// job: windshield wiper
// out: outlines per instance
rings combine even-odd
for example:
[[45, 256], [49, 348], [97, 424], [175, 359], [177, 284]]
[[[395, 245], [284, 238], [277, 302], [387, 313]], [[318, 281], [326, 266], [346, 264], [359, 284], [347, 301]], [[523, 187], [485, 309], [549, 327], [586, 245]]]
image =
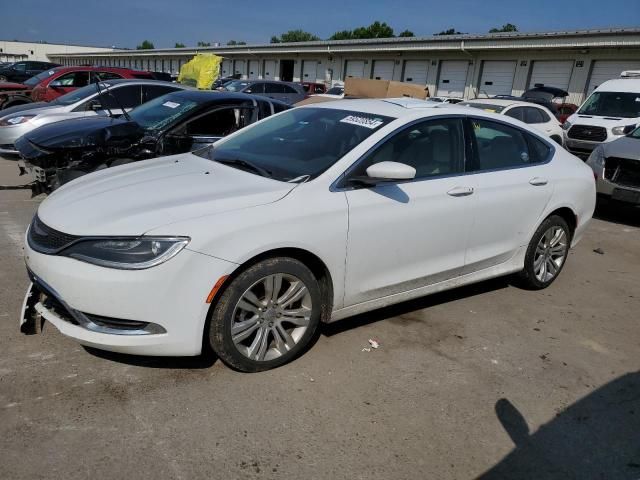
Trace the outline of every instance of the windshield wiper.
[[272, 177], [272, 172], [245, 160], [236, 158], [234, 159], [215, 159], [214, 157], [214, 161], [226, 165], [236, 166], [250, 170], [262, 176], [267, 177]]

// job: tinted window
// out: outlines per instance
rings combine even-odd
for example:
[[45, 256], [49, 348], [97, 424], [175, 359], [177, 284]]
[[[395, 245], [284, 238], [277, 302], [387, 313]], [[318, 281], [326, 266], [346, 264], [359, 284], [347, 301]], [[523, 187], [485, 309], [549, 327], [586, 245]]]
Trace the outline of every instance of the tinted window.
[[462, 123], [459, 119], [442, 119], [429, 121], [414, 125], [394, 136], [377, 149], [363, 162], [358, 167], [353, 175], [364, 175], [366, 170], [370, 165], [386, 161], [391, 161], [403, 163], [416, 169], [416, 178], [423, 178], [464, 172], [464, 145]]
[[524, 122], [524, 108], [522, 107], [515, 107], [505, 112], [505, 115], [519, 120]]
[[83, 71], [76, 72], [72, 72], [58, 77], [55, 81], [59, 82], [63, 87], [75, 87], [75, 88], [87, 86], [89, 83], [89, 72]]
[[254, 83], [256, 84], [252, 84], [248, 90], [250, 90], [250, 92], [247, 91], [247, 93], [256, 93], [254, 94], [264, 93], [264, 83]]
[[152, 100], [141, 105], [130, 112], [130, 117], [142, 127], [148, 130], [161, 130], [170, 125], [182, 117], [189, 111], [197, 107], [198, 103], [194, 101], [185, 99], [177, 95], [171, 93]]
[[292, 87], [288, 85], [282, 85], [284, 92], [284, 93], [291, 94], [295, 94], [299, 92]]
[[249, 108], [234, 108], [223, 108], [207, 114], [192, 121], [187, 124], [186, 131], [187, 135], [196, 135], [220, 137], [226, 136], [242, 128], [250, 123], [253, 109]]
[[525, 123], [530, 124], [534, 124], [545, 123], [544, 119], [542, 115], [542, 111], [536, 108], [532, 107], [526, 107], [525, 110], [525, 115], [524, 119]]
[[94, 82], [98, 81], [98, 79], [103, 81], [106, 80], [120, 79], [123, 78], [121, 75], [115, 73], [109, 72], [95, 72], [94, 74], [94, 78], [92, 78], [92, 82]]
[[13, 68], [18, 71], [26, 71], [26, 64], [25, 62], [21, 62], [13, 65]]
[[224, 86], [225, 90], [233, 92], [239, 92], [243, 90], [250, 85], [249, 82], [243, 81], [232, 81], [228, 83], [225, 83]]
[[278, 113], [289, 109], [292, 108], [288, 105], [283, 103], [277, 102], [275, 102], [272, 104], [274, 109], [274, 113]]
[[100, 99], [101, 104], [106, 108], [113, 109], [118, 109], [122, 108], [127, 109], [134, 108], [142, 104], [141, 95], [141, 86], [129, 85], [121, 87], [111, 89], [108, 94], [103, 94]]
[[143, 102], [146, 102], [155, 98], [177, 90], [179, 90], [172, 86], [166, 85], [142, 85], [143, 98]]
[[284, 93], [285, 91], [283, 87], [283, 84], [272, 83], [269, 83], [265, 84], [265, 93], [270, 94], [277, 94]]
[[472, 119], [471, 123], [473, 128], [477, 155], [477, 170], [487, 170], [525, 166], [545, 161], [549, 155], [550, 147], [540, 140], [529, 134], [516, 128], [503, 124], [486, 120]]
[[640, 116], [640, 101], [638, 101], [639, 96], [637, 93], [617, 92], [595, 92], [587, 99], [577, 113], [585, 115], [607, 116], [627, 118], [631, 118]]
[[50, 69], [52, 70], [46, 70], [37, 75], [32, 77], [23, 83], [26, 85], [30, 87], [34, 87], [35, 86], [43, 80], [48, 78], [54, 74], [55, 70]]

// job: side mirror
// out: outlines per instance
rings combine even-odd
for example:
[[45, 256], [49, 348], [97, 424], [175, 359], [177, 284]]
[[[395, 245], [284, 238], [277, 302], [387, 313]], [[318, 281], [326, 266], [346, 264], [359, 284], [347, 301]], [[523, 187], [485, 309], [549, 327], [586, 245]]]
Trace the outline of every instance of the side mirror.
[[58, 80], [53, 80], [53, 81], [49, 83], [49, 87], [54, 88], [52, 89], [60, 88], [63, 86], [61, 82]]
[[384, 161], [379, 163], [374, 164], [367, 168], [366, 172], [366, 176], [362, 176], [354, 177], [348, 180], [350, 183], [371, 186], [382, 182], [408, 180], [415, 178], [416, 172], [415, 168], [402, 163], [390, 161]]

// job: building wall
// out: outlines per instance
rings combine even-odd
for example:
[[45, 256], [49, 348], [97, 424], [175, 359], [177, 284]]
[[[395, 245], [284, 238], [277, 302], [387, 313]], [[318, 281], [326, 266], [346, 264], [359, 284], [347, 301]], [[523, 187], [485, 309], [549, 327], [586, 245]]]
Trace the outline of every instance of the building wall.
[[30, 42], [0, 41], [0, 61], [17, 61], [22, 60], [49, 61], [49, 55], [54, 54], [80, 53], [89, 52], [108, 52], [117, 51], [117, 49], [86, 46], [68, 45]]

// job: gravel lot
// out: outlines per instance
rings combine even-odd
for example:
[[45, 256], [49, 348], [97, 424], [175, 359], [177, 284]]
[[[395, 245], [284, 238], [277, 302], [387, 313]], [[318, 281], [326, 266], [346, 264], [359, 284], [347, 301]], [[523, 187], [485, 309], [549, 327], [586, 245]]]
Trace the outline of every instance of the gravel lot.
[[[274, 371], [257, 374], [237, 374], [213, 358], [180, 359], [131, 357], [87, 350], [46, 325], [43, 335], [25, 336], [18, 331], [18, 312], [28, 283], [22, 257], [22, 235], [42, 197], [31, 199], [28, 190], [0, 191], [0, 479], [75, 478], [115, 479], [130, 478], [179, 479], [214, 478], [371, 479], [574, 478], [639, 479], [640, 469], [640, 210], [612, 205], [600, 209], [583, 240], [572, 253], [561, 276], [549, 289], [539, 292], [522, 291], [503, 279], [421, 299], [326, 326], [316, 345], [298, 361]], [[15, 161], [0, 159], [0, 184], [21, 184]], [[378, 350], [362, 351], [371, 337], [382, 343]]]

